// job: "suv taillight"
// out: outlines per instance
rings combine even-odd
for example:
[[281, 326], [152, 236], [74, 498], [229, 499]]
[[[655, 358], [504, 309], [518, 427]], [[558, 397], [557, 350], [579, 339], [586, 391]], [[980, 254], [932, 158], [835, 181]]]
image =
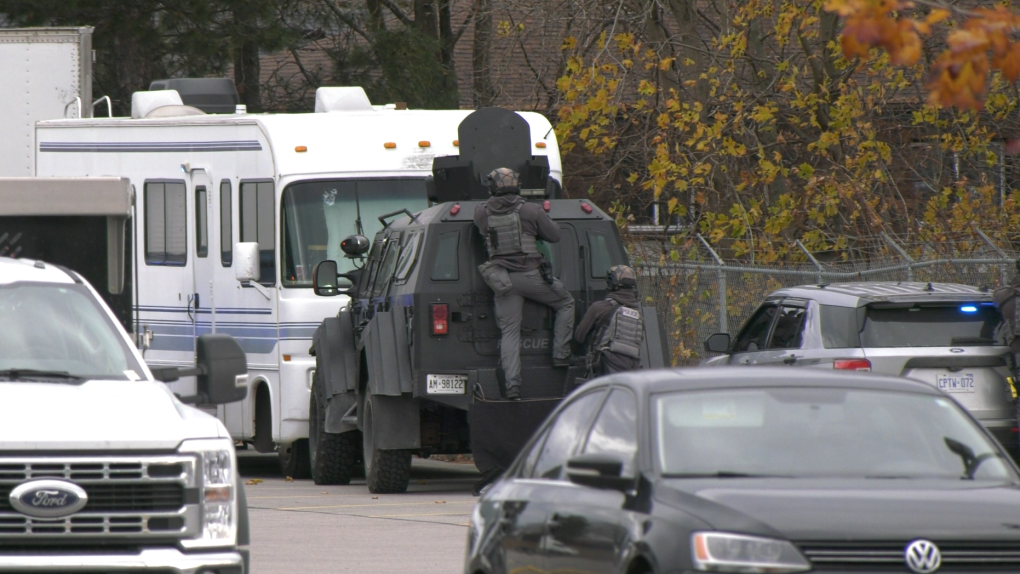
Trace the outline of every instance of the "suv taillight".
[[433, 304], [431, 307], [431, 314], [432, 322], [431, 333], [434, 335], [448, 335], [448, 322], [449, 310], [447, 304]]
[[872, 366], [869, 360], [865, 359], [836, 359], [833, 364], [833, 369], [860, 371], [871, 371]]

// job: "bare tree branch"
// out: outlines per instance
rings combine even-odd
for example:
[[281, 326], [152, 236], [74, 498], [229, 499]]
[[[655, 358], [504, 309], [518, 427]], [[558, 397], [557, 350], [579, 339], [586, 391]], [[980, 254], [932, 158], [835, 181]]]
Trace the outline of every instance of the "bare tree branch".
[[407, 16], [392, 0], [378, 0], [381, 4], [387, 8], [404, 24], [408, 26], [414, 26], [414, 21]]
[[322, 0], [323, 4], [341, 21], [362, 37], [367, 41], [372, 42], [372, 38], [349, 16], [340, 9], [333, 0]]

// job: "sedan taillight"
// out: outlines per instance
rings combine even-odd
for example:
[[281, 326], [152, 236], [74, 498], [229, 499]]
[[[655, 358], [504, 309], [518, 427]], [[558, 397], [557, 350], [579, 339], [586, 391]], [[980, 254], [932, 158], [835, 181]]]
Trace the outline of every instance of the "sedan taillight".
[[434, 335], [448, 335], [448, 322], [449, 310], [447, 304], [433, 304], [431, 307], [431, 333]]
[[865, 359], [836, 359], [833, 364], [833, 369], [859, 371], [871, 371], [872, 366], [869, 360]]

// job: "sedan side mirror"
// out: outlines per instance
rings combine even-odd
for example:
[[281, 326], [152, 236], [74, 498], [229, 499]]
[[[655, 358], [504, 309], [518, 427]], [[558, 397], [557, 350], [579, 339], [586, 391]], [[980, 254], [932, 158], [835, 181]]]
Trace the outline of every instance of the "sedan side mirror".
[[197, 404], [225, 404], [244, 400], [247, 396], [247, 362], [245, 353], [231, 335], [201, 335], [197, 340], [196, 366], [192, 368], [164, 367], [149, 367], [155, 379], [165, 382], [175, 381], [184, 376], [197, 376], [197, 395], [187, 397], [179, 397], [182, 402]]
[[234, 245], [234, 259], [233, 264], [235, 271], [235, 276], [236, 280], [241, 282], [258, 281], [260, 277], [260, 269], [259, 246], [257, 242], [239, 242]]
[[716, 353], [728, 353], [731, 345], [731, 336], [727, 333], [717, 333], [710, 336], [704, 343], [704, 347], [707, 352]]
[[624, 461], [612, 455], [591, 453], [575, 456], [567, 461], [567, 475], [570, 481], [576, 484], [602, 489], [625, 491], [631, 490], [635, 485], [636, 481], [634, 477], [622, 476]]

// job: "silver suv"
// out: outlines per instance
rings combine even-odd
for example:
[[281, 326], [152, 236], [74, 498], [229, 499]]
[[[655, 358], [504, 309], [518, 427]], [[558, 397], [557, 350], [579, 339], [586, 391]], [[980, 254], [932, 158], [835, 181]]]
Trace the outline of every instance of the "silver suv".
[[1010, 350], [1005, 341], [1006, 330], [989, 291], [958, 284], [903, 282], [865, 282], [857, 283], [808, 285], [786, 288], [771, 293], [746, 322], [734, 340], [726, 333], [713, 334], [704, 344], [709, 353], [723, 353], [704, 362], [709, 365], [784, 365], [868, 371], [902, 376], [922, 381], [951, 394], [991, 431], [1001, 443], [1015, 453], [1017, 449], [1016, 416], [1006, 378], [1009, 374]]

